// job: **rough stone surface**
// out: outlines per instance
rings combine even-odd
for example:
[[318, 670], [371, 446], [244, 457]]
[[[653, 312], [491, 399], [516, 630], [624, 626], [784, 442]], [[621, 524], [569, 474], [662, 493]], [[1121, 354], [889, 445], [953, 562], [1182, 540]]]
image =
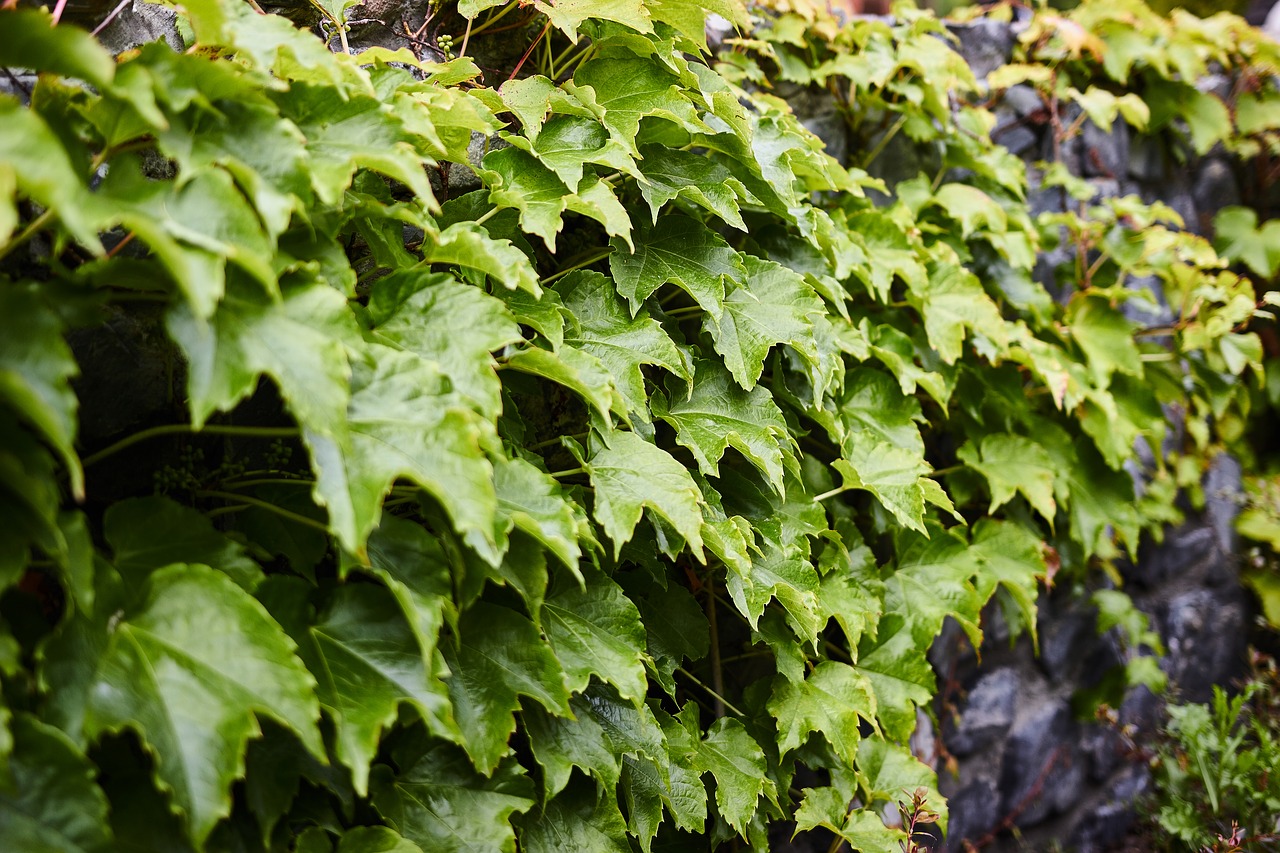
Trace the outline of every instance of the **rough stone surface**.
[[1127, 124], [1118, 118], [1113, 124], [1110, 132], [1104, 130], [1091, 121], [1086, 121], [1082, 129], [1083, 161], [1083, 172], [1084, 176], [1117, 179], [1125, 176], [1130, 158], [1129, 147], [1129, 130]]
[[958, 51], [970, 66], [977, 78], [985, 77], [992, 71], [1008, 63], [1011, 57], [1016, 37], [1008, 25], [991, 19], [979, 19], [963, 24], [948, 24], [948, 30], [959, 39]]
[[989, 781], [978, 781], [949, 796], [950, 823], [948, 829], [948, 843], [945, 849], [949, 851], [963, 851], [962, 839], [978, 840], [996, 827], [1002, 816], [1000, 809], [1000, 798], [995, 784]]
[[1246, 614], [1242, 590], [1235, 588], [1224, 590], [1196, 589], [1180, 594], [1169, 602], [1163, 619], [1164, 633], [1168, 654], [1162, 663], [1171, 683], [1183, 700], [1193, 702], [1207, 702], [1211, 697], [1213, 684], [1225, 682], [1224, 675], [1233, 675], [1244, 668]]
[[[1003, 814], [1016, 814], [1015, 823], [1019, 826], [1032, 826], [1061, 808], [1083, 781], [1083, 774], [1070, 772], [1077, 729], [1068, 704], [1063, 700], [1053, 700], [1025, 712], [1010, 734], [1005, 747], [1000, 783], [1001, 809]], [[1060, 790], [1063, 776], [1074, 776], [1068, 790]]]
[[[177, 28], [175, 11], [167, 7], [138, 0], [133, 0], [99, 35], [99, 39], [108, 50], [117, 54], [153, 41], [164, 40], [175, 50], [184, 50], [184, 45]], [[103, 19], [107, 15], [104, 9]]]
[[1014, 721], [1019, 684], [1018, 674], [1011, 668], [1002, 668], [983, 675], [969, 692], [967, 701], [960, 712], [959, 721], [948, 734], [947, 741], [950, 751], [956, 756], [965, 756], [986, 748], [997, 738], [1003, 735]]

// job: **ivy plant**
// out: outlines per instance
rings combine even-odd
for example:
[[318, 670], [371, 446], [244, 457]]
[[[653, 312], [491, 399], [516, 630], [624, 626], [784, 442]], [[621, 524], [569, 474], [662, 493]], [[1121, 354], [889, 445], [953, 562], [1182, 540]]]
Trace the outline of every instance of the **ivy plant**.
[[[0, 11], [0, 67], [38, 73], [32, 90], [0, 99], [0, 847], [18, 850], [400, 851], [769, 849], [771, 834], [826, 831], [862, 850], [891, 850], [947, 816], [934, 773], [908, 745], [937, 685], [925, 654], [949, 618], [978, 646], [989, 601], [1034, 636], [1036, 595], [1061, 570], [1080, 578], [1168, 519], [1176, 476], [1156, 469], [1139, 501], [1128, 470], [1138, 438], [1158, 445], [1169, 409], [1191, 411], [1189, 459], [1210, 453], [1258, 358], [1254, 288], [1164, 208], [1125, 198], [1093, 203], [1065, 171], [1047, 172], [1079, 206], [1033, 218], [1023, 163], [991, 141], [984, 90], [926, 12], [836, 25], [819, 3], [721, 0], [472, 0], [428, 5], [437, 63], [410, 52], [336, 45], [239, 0], [187, 0], [180, 8], [188, 49], [154, 43], [118, 56], [44, 11]], [[828, 88], [869, 141], [854, 165], [836, 162], [769, 87], [779, 79]], [[1032, 29], [1023, 77], [1052, 87], [1108, 68], [1111, 3], [1082, 5], [1077, 26], [1105, 47], [1061, 55], [1047, 29]], [[1242, 27], [1204, 25], [1217, 62], [1243, 68], [1274, 55]], [[1175, 318], [1170, 329], [1141, 327], [1125, 310], [1133, 276], [1155, 277]], [[1060, 239], [1080, 247], [1075, 278], [1052, 295], [1030, 275], [1039, 250]], [[928, 153], [927, 170], [885, 182], [866, 170], [897, 135]], [[526, 39], [520, 61], [484, 70], [466, 53], [501, 31]], [[1104, 98], [1071, 83], [1097, 114], [1157, 112], [1149, 92]], [[1263, 82], [1254, 126], [1220, 130], [1241, 151], [1272, 127], [1273, 83]], [[1196, 133], [1202, 101], [1180, 89], [1157, 96]], [[737, 27], [716, 58], [707, 52], [708, 11]], [[342, 29], [350, 3], [323, 3], [324, 19]]]

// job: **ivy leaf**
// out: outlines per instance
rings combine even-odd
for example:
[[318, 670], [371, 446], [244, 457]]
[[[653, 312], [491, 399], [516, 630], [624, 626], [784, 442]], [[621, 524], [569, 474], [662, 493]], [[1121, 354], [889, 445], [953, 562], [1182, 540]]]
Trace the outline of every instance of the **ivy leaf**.
[[983, 518], [974, 527], [970, 553], [978, 559], [983, 569], [977, 576], [976, 584], [980, 598], [989, 598], [998, 584], [1008, 591], [1020, 610], [1024, 622], [1031, 630], [1033, 641], [1039, 642], [1036, 632], [1039, 579], [1046, 576], [1047, 570], [1042, 541], [1031, 531], [1017, 523], [988, 518]]
[[925, 655], [925, 648], [918, 645], [908, 624], [898, 614], [887, 614], [880, 620], [874, 641], [865, 637], [858, 649], [855, 667], [869, 683], [876, 698], [876, 713], [888, 738], [905, 743], [916, 726], [916, 707], [928, 705], [936, 689], [933, 671]]
[[492, 151], [485, 156], [480, 174], [490, 189], [490, 201], [499, 208], [515, 208], [519, 213], [521, 226], [527, 232], [541, 237], [550, 251], [554, 253], [556, 236], [563, 227], [562, 215], [567, 208], [570, 191], [559, 177], [530, 154], [518, 148], [511, 147]]
[[167, 317], [167, 329], [188, 358], [188, 403], [194, 426], [202, 426], [215, 411], [227, 411], [256, 389], [260, 375], [267, 374], [275, 381], [299, 424], [324, 436], [345, 436], [349, 369], [343, 343], [358, 335], [353, 318], [341, 294], [326, 285], [314, 284], [284, 288], [283, 300], [273, 300], [251, 285], [241, 285], [233, 277], [215, 315], [205, 323], [182, 302], [174, 306]]
[[555, 352], [532, 346], [511, 354], [506, 363], [508, 368], [553, 381], [574, 392], [591, 408], [605, 429], [612, 429], [611, 411], [626, 408], [617, 397], [611, 375], [599, 359], [570, 345], [563, 345]]
[[467, 222], [459, 222], [449, 226], [423, 245], [423, 260], [427, 263], [449, 263], [478, 270], [488, 275], [508, 289], [522, 289], [536, 296], [541, 292], [537, 275], [527, 255], [508, 240], [493, 238], [480, 226]]
[[724, 279], [741, 280], [745, 273], [741, 257], [717, 234], [698, 221], [679, 215], [668, 215], [660, 218], [651, 230], [639, 229], [635, 241], [635, 251], [623, 252], [623, 244], [617, 240], [611, 241], [614, 251], [609, 257], [610, 270], [621, 294], [629, 301], [633, 315], [637, 314], [643, 301], [665, 283], [674, 283], [694, 298], [703, 310], [718, 318], [722, 312], [725, 295]]
[[242, 588], [251, 593], [264, 576], [260, 566], [248, 556], [244, 547], [214, 528], [213, 522], [203, 513], [160, 496], [124, 500], [107, 509], [103, 523], [104, 537], [111, 548], [115, 567], [125, 581], [135, 588], [141, 585], [151, 571], [174, 563], [188, 562], [207, 565], [226, 574]]
[[311, 619], [305, 601], [305, 583], [274, 580], [263, 587], [263, 596], [273, 613], [299, 645], [299, 653], [317, 680], [316, 694], [336, 729], [336, 755], [351, 770], [354, 789], [359, 796], [367, 795], [370, 764], [376, 755], [382, 734], [396, 721], [402, 703], [414, 705], [433, 733], [457, 739], [445, 686], [427, 670], [410, 627], [393, 596], [385, 589], [373, 584], [346, 584], [336, 589], [317, 618]]
[[843, 489], [863, 489], [870, 493], [904, 526], [923, 533], [924, 490], [920, 482], [929, 467], [918, 454], [871, 439], [858, 441], [845, 451], [846, 458], [835, 460], [831, 465], [844, 478]]
[[543, 768], [543, 800], [554, 796], [565, 788], [575, 766], [594, 777], [605, 791], [615, 791], [620, 775], [620, 761], [614, 746], [582, 697], [575, 697], [571, 702], [573, 717], [556, 717], [535, 706], [522, 711], [522, 718], [534, 757]]
[[370, 343], [354, 367], [348, 423], [350, 434], [349, 448], [308, 433], [317, 472], [316, 493], [330, 510], [330, 525], [350, 552], [361, 552], [366, 537], [381, 517], [381, 500], [398, 477], [410, 478], [439, 501], [465, 540], [492, 564], [497, 562], [495, 513], [497, 508], [492, 467], [480, 446], [492, 428], [448, 396], [448, 381], [434, 366], [415, 355]]
[[738, 719], [722, 718], [713, 724], [700, 744], [693, 761], [693, 768], [701, 773], [710, 773], [716, 782], [715, 796], [718, 809], [732, 827], [745, 836], [749, 824], [756, 813], [761, 795], [776, 802], [776, 790], [773, 780], [769, 778], [764, 751]]
[[945, 619], [950, 615], [963, 627], [976, 647], [980, 647], [981, 633], [977, 625], [979, 612], [986, 599], [978, 594], [972, 578], [980, 571], [975, 556], [968, 552], [968, 544], [956, 532], [935, 530], [931, 539], [904, 532], [898, 545], [899, 558], [897, 570], [886, 580], [885, 613], [899, 613], [908, 622], [918, 646], [927, 647], [940, 630]]
[[579, 507], [568, 498], [554, 479], [523, 459], [501, 459], [494, 467], [494, 482], [498, 503], [498, 515], [509, 533], [511, 529], [518, 528], [536, 539], [576, 574], [581, 553], [579, 543], [586, 521]]
[[[449, 379], [454, 391], [465, 397], [486, 418], [496, 418], [501, 411], [501, 389], [492, 352], [523, 340], [517, 322], [503, 303], [479, 288], [462, 284], [449, 276], [429, 273], [422, 269], [392, 273], [376, 282], [370, 297], [369, 310], [377, 339], [417, 354], [438, 364]], [[467, 335], [442, 335], [442, 329], [465, 328]]]
[[5, 15], [5, 28], [8, 36], [0, 47], [0, 66], [46, 72], [82, 79], [101, 90], [110, 89], [116, 70], [116, 62], [95, 38], [72, 26], [56, 27], [57, 23], [47, 10], [15, 9]]
[[528, 811], [534, 804], [531, 784], [518, 764], [512, 760], [504, 761], [487, 779], [474, 771], [464, 751], [447, 744], [439, 744], [426, 750], [415, 760], [400, 763], [401, 771], [398, 776], [386, 765], [377, 765], [371, 776], [372, 800], [379, 813], [401, 834], [426, 851], [445, 853], [515, 853], [515, 834], [510, 822], [511, 815]]
[[702, 496], [687, 470], [667, 453], [631, 431], [618, 431], [608, 434], [608, 444], [601, 443], [586, 465], [595, 489], [594, 515], [614, 544], [615, 560], [625, 543], [629, 541], [646, 507], [671, 525], [684, 538], [695, 555], [701, 556]]
[[420, 650], [423, 669], [434, 669], [438, 636], [447, 615], [454, 616], [449, 565], [440, 542], [418, 524], [388, 514], [368, 539], [368, 571], [381, 579], [394, 596], [411, 628]]
[[[592, 117], [585, 107], [580, 110], [589, 117], [578, 115], [554, 115], [542, 124], [542, 114], [554, 102], [570, 97], [559, 89], [556, 98], [548, 91], [540, 90], [538, 100], [544, 111], [529, 109], [523, 114], [530, 120], [525, 124], [529, 137], [503, 133], [503, 137], [514, 146], [532, 154], [560, 178], [570, 192], [579, 193], [586, 163], [596, 164], [634, 176], [639, 176], [634, 159], [618, 142], [612, 139], [602, 125]], [[504, 85], [504, 96], [516, 93]], [[509, 108], [513, 101], [506, 98]]]
[[62, 732], [25, 713], [17, 713], [9, 722], [13, 740], [12, 753], [8, 755], [5, 785], [0, 785], [0, 847], [13, 851], [46, 851], [50, 853], [105, 853], [116, 848], [109, 829], [107, 799], [96, 781], [98, 770]]
[[850, 794], [835, 787], [805, 788], [806, 797], [795, 815], [797, 831], [807, 831], [819, 826], [827, 828], [848, 842], [856, 850], [892, 850], [906, 837], [902, 830], [887, 828], [874, 810], [862, 808], [849, 809], [854, 799]]
[[1271, 220], [1258, 228], [1257, 213], [1249, 208], [1230, 206], [1219, 211], [1214, 218], [1214, 248], [1220, 254], [1236, 262], [1243, 263], [1265, 280], [1271, 280], [1280, 264], [1280, 220]]
[[922, 456], [924, 448], [917, 423], [925, 420], [918, 401], [915, 397], [902, 392], [898, 383], [884, 371], [861, 367], [846, 375], [844, 392], [838, 403], [840, 416], [847, 434], [855, 443], [866, 440], [860, 434], [868, 433], [879, 438], [886, 444]]
[[650, 209], [655, 223], [662, 207], [674, 198], [683, 198], [713, 213], [730, 225], [744, 232], [748, 229], [740, 216], [739, 199], [750, 203], [756, 201], [741, 183], [722, 165], [701, 155], [650, 143], [641, 147], [642, 159], [639, 164], [639, 170], [645, 180], [638, 185]]
[[967, 329], [1002, 346], [1005, 341], [1004, 322], [996, 305], [985, 292], [974, 274], [957, 264], [945, 264], [932, 269], [927, 277], [912, 285], [907, 299], [921, 312], [929, 341], [946, 364], [954, 364], [962, 353], [962, 345]]
[[1140, 354], [1132, 338], [1133, 324], [1103, 298], [1079, 294], [1069, 305], [1067, 319], [1071, 334], [1087, 357], [1095, 382], [1101, 387], [1106, 387], [1112, 374], [1118, 372], [1139, 378], [1144, 374]]
[[775, 678], [772, 694], [767, 704], [769, 712], [777, 719], [779, 732], [778, 746], [783, 754], [804, 745], [811, 733], [820, 732], [842, 760], [852, 762], [858, 751], [861, 721], [871, 721], [875, 719], [876, 699], [866, 678], [848, 665], [835, 661], [827, 660], [819, 663], [804, 681], [794, 682], [782, 677]]
[[288, 726], [315, 755], [325, 755], [316, 723], [319, 713], [313, 678], [294, 654], [294, 645], [262, 606], [224, 575], [204, 566], [178, 564], [157, 570], [149, 578], [137, 603], [120, 614], [90, 677], [85, 732], [91, 738], [128, 726], [136, 729], [155, 755], [156, 775], [171, 792], [174, 804], [186, 813], [191, 837], [201, 844], [220, 819], [231, 812], [231, 784], [244, 773], [244, 746], [259, 730], [253, 714], [266, 712]]
[[336, 853], [423, 853], [422, 848], [386, 826], [363, 826], [347, 830], [341, 838]]
[[[502, 84], [499, 90], [503, 105], [518, 119], [523, 129], [523, 137], [530, 143], [536, 143], [544, 125], [551, 115], [567, 115], [595, 120], [595, 114], [586, 106], [542, 74], [528, 77], [508, 80]], [[555, 172], [561, 166], [565, 169], [574, 169], [566, 155], [562, 164], [559, 156], [555, 156], [556, 165], [548, 164]], [[563, 128], [570, 136], [588, 133], [585, 128], [579, 127], [576, 123]], [[593, 150], [601, 147], [593, 144]]]
[[913, 793], [921, 787], [928, 793], [928, 807], [939, 814], [939, 827], [945, 832], [947, 821], [946, 801], [937, 791], [937, 777], [933, 770], [922, 763], [904, 746], [881, 739], [866, 739], [859, 746], [857, 758], [858, 777], [871, 802], [909, 802]]
[[806, 339], [811, 339], [813, 326], [808, 314], [823, 312], [821, 301], [801, 276], [777, 264], [746, 255], [743, 259], [746, 273], [745, 283], [731, 287], [727, 292], [721, 312], [710, 312], [703, 325], [715, 342], [716, 351], [724, 356], [725, 364], [740, 386], [748, 390], [754, 387], [762, 371], [765, 358], [774, 344], [790, 344], [803, 351]]
[[674, 672], [687, 658], [697, 660], [706, 656], [709, 650], [709, 625], [700, 605], [688, 590], [678, 584], [668, 584], [664, 589], [655, 583], [646, 595], [637, 597], [633, 592], [632, 597], [640, 611], [647, 636], [647, 650], [653, 661], [656, 679], [671, 697], [675, 695]]
[[718, 14], [744, 31], [750, 30], [750, 22], [744, 5], [736, 0], [701, 0], [695, 3], [684, 0], [653, 0], [647, 6], [654, 20], [669, 24], [686, 37], [698, 44], [703, 50], [707, 50], [706, 35], [706, 18], [709, 13]]
[[589, 784], [577, 784], [556, 796], [540, 813], [527, 815], [520, 836], [520, 849], [532, 853], [629, 853], [631, 848], [627, 838], [626, 825], [618, 808], [616, 797], [610, 788], [602, 794]]
[[649, 14], [641, 0], [534, 0], [534, 6], [541, 12], [547, 15], [553, 25], [560, 29], [576, 44], [582, 22], [588, 18], [617, 22], [643, 33], [652, 33], [653, 29]]
[[634, 248], [630, 215], [620, 201], [611, 184], [595, 175], [589, 175], [583, 179], [577, 193], [566, 200], [567, 209], [594, 219], [602, 225], [609, 236], [619, 238], [630, 248]]
[[1016, 492], [1021, 492], [1032, 507], [1052, 526], [1056, 511], [1054, 496], [1054, 486], [1056, 475], [1052, 458], [1042, 446], [1021, 436], [993, 432], [982, 437], [978, 446], [971, 441], [958, 451], [957, 458], [986, 477], [992, 500], [988, 512], [993, 512], [1013, 498]]
[[517, 726], [513, 713], [520, 707], [519, 695], [529, 696], [551, 712], [569, 715], [569, 694], [564, 683], [564, 672], [553, 651], [541, 637], [532, 622], [509, 608], [478, 602], [464, 612], [459, 622], [457, 644], [443, 648], [452, 676], [447, 682], [456, 720], [463, 733], [468, 754], [478, 770], [487, 775], [492, 774], [508, 750], [507, 740]]
[[78, 400], [69, 383], [80, 371], [63, 336], [64, 323], [41, 298], [35, 288], [10, 286], [0, 289], [0, 316], [4, 331], [0, 335], [0, 398], [12, 405], [21, 417], [33, 425], [58, 454], [69, 472], [73, 494], [82, 499], [84, 495], [84, 473], [73, 445], [76, 437]]
[[703, 360], [696, 363], [691, 395], [685, 400], [672, 388], [670, 402], [662, 395], [655, 395], [652, 401], [655, 416], [675, 427], [677, 442], [691, 451], [703, 474], [719, 477], [719, 462], [728, 448], [733, 447], [764, 474], [780, 495], [785, 493], [783, 479], [784, 463], [796, 464], [792, 455], [793, 443], [785, 420], [769, 392], [760, 385], [746, 392], [736, 385], [728, 372], [716, 362]]
[[793, 543], [782, 547], [769, 541], [763, 553], [751, 560], [750, 568], [745, 574], [731, 573], [727, 582], [727, 588], [736, 606], [754, 629], [769, 600], [776, 597], [786, 611], [788, 619], [798, 636], [812, 643], [825, 623], [825, 619], [821, 616], [817, 598], [819, 583], [817, 574], [798, 546]]
[[565, 671], [567, 688], [575, 694], [584, 690], [593, 677], [614, 685], [622, 698], [641, 704], [647, 691], [647, 680], [643, 663], [645, 640], [645, 630], [636, 607], [615, 583], [606, 577], [593, 573], [587, 576], [585, 588], [570, 583], [546, 599], [543, 608], [543, 626], [550, 644]]
[[648, 400], [642, 366], [647, 364], [659, 366], [688, 381], [691, 377], [678, 349], [661, 325], [642, 307], [633, 316], [618, 296], [609, 277], [590, 271], [578, 271], [566, 277], [556, 288], [566, 309], [576, 321], [567, 332], [565, 340], [582, 351], [599, 359], [613, 377], [630, 413], [645, 421], [649, 419]]
[[[615, 140], [634, 156], [640, 156], [635, 144], [641, 120], [650, 117], [669, 120], [692, 130], [701, 130], [692, 102], [680, 91], [678, 78], [654, 59], [632, 56], [603, 55], [586, 62], [574, 72], [573, 81], [564, 87], [595, 112]], [[594, 4], [594, 0], [575, 0]], [[638, 0], [621, 0], [621, 2], [638, 2]]]

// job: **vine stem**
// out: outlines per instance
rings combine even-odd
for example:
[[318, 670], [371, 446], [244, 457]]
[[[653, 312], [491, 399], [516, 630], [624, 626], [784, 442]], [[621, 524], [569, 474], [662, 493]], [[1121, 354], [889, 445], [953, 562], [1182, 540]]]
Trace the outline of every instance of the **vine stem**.
[[142, 430], [116, 442], [82, 460], [82, 465], [86, 468], [133, 445], [149, 439], [166, 435], [202, 433], [206, 434], [263, 438], [294, 437], [299, 435], [298, 428], [245, 427], [210, 424], [198, 430], [189, 424], [169, 424]]
[[717, 618], [716, 596], [713, 587], [707, 597], [707, 615], [709, 624], [710, 640], [710, 650], [712, 670], [712, 680], [714, 689], [713, 696], [715, 703], [716, 719], [723, 718], [726, 704], [722, 696], [724, 692], [722, 664], [719, 641]]
[[814, 503], [818, 503], [849, 490], [849, 487], [841, 486], [815, 496], [813, 499]]
[[610, 256], [614, 250], [610, 249], [607, 251], [597, 253], [582, 261], [555, 273], [541, 280], [540, 285], [544, 286], [548, 285], [562, 277], [571, 273], [589, 266]]
[[197, 496], [219, 498], [240, 502], [249, 506], [257, 507], [275, 513], [281, 517], [321, 531], [327, 534], [329, 531], [327, 526], [323, 523], [251, 496], [217, 490], [201, 490], [196, 492]]
[[531, 43], [525, 53], [516, 64], [509, 76], [509, 80], [515, 79], [524, 64], [529, 58], [539, 43], [548, 32], [551, 26], [551, 21], [548, 20], [542, 31], [539, 34]]
[[45, 227], [55, 218], [54, 210], [50, 207], [42, 213], [25, 228], [5, 245], [0, 247], [0, 260], [4, 259], [11, 251], [20, 246]]
[[580, 474], [587, 473], [586, 469], [582, 467], [564, 470], [550, 473], [550, 477], [557, 478], [566, 477]]
[[739, 717], [746, 717], [747, 715], [710, 687], [705, 684], [690, 672], [683, 667], [677, 667], [676, 671], [682, 674], [691, 681], [710, 695], [716, 700], [718, 705], [722, 703], [724, 707]]

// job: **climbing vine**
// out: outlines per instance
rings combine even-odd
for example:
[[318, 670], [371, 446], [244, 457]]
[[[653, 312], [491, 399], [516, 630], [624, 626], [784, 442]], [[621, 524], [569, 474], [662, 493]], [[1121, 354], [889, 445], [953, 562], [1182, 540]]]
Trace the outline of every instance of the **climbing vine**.
[[[770, 846], [769, 832], [827, 830], [860, 850], [890, 850], [947, 817], [933, 774], [907, 742], [937, 687], [925, 654], [948, 618], [978, 646], [989, 601], [1034, 636], [1036, 595], [1057, 577], [1086, 578], [1176, 514], [1174, 497], [1232, 432], [1261, 361], [1259, 292], [1164, 206], [1101, 198], [1059, 164], [1031, 177], [1071, 202], [1033, 217], [1023, 162], [991, 140], [991, 98], [1019, 83], [1041, 92], [1057, 140], [1121, 119], [1202, 153], [1215, 143], [1254, 158], [1275, 145], [1275, 49], [1234, 18], [1164, 20], [1113, 0], [1030, 25], [1017, 63], [979, 82], [928, 13], [837, 24], [821, 3], [782, 0], [745, 7], [737, 0], [472, 0], [430, 5], [431, 19], [407, 33], [420, 52], [353, 49], [347, 2], [316, 2], [329, 40], [237, 0], [189, 0], [179, 6], [188, 50], [155, 43], [112, 57], [87, 34], [40, 11], [0, 11], [0, 67], [39, 72], [30, 93], [0, 96], [0, 846], [68, 850], [541, 851]], [[831, 158], [770, 87], [781, 81], [830, 91], [859, 143], [848, 166]], [[1172, 468], [1157, 458], [1134, 494], [1135, 442], [1159, 446], [1172, 410], [1184, 412], [1187, 438]], [[499, 31], [525, 39], [506, 68], [481, 67], [468, 52]], [[1063, 241], [1074, 248], [1051, 293], [1031, 275], [1039, 252]], [[888, 145], [917, 150], [920, 170], [886, 180], [872, 175]], [[1154, 296], [1133, 279], [1155, 280], [1173, 320], [1144, 326], [1126, 306]], [[1231, 104], [1193, 85], [1212, 65], [1237, 76]], [[714, 56], [705, 37], [708, 11], [733, 27]]]

